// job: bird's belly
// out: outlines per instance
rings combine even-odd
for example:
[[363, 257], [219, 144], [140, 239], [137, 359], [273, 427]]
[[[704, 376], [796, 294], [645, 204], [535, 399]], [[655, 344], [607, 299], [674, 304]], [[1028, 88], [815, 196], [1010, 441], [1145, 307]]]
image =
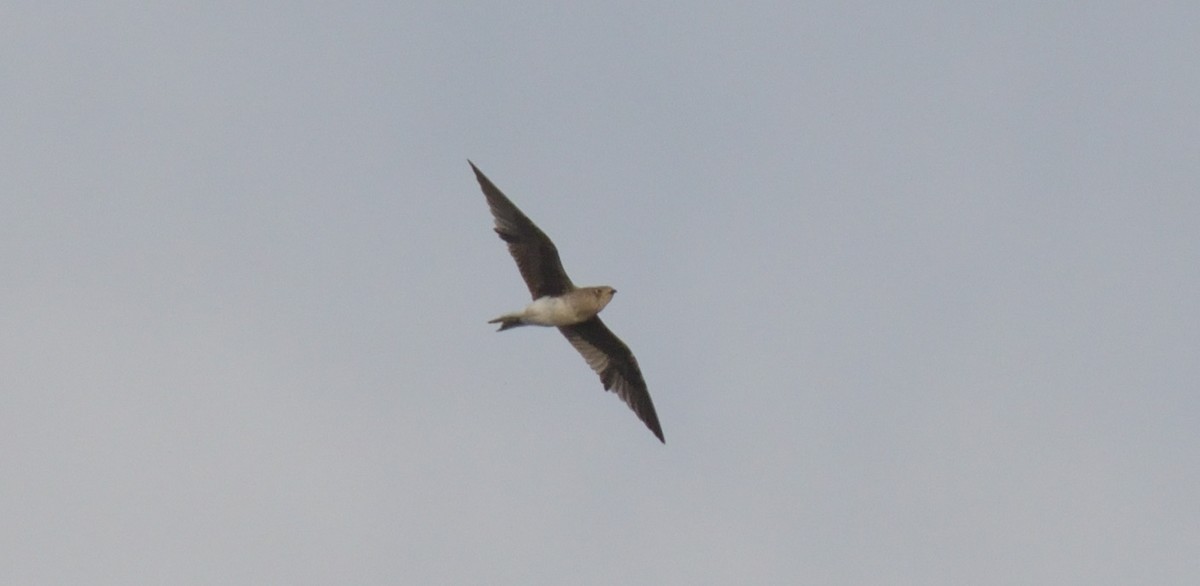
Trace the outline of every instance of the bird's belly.
[[571, 325], [585, 321], [590, 315], [582, 315], [561, 297], [542, 297], [531, 303], [524, 312], [523, 321], [528, 324], [557, 327]]

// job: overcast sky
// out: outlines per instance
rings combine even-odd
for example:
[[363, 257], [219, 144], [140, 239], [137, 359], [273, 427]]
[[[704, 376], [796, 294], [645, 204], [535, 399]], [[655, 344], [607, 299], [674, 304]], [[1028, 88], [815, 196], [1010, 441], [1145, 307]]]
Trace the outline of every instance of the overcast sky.
[[[0, 584], [648, 584], [1195, 585], [1200, 574], [1200, 5], [1192, 3], [954, 3], [740, 2], [467, 3], [423, 1], [364, 3], [4, 3], [0, 23]], [[555, 331], [529, 327], [499, 334], [485, 320], [529, 302], [526, 290], [492, 223], [466, 159], [470, 158], [555, 240], [572, 280], [620, 290], [603, 317], [641, 362], [667, 438], [662, 446]]]

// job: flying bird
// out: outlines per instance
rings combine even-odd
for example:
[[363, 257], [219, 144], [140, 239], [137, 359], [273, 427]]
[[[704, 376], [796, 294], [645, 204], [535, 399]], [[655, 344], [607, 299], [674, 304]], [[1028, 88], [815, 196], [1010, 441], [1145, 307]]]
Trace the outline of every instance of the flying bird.
[[665, 444], [664, 436], [643, 376], [632, 352], [597, 316], [611, 301], [616, 290], [609, 286], [578, 287], [573, 284], [562, 266], [557, 249], [549, 237], [512, 203], [472, 162], [468, 161], [481, 187], [494, 218], [494, 231], [506, 242], [533, 299], [524, 309], [504, 314], [487, 322], [501, 324], [497, 332], [528, 325], [556, 327], [599, 376], [605, 389], [615, 392], [634, 412], [659, 440]]

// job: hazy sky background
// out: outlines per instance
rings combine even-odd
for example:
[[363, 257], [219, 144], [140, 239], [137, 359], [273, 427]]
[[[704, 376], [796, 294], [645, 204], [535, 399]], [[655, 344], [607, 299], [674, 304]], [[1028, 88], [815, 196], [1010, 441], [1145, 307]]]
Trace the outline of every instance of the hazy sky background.
[[[372, 2], [368, 3], [3, 3], [0, 13], [0, 584], [649, 584], [1196, 585], [1200, 575], [1200, 5], [1193, 3], [901, 3], [537, 3]], [[668, 441], [662, 446], [554, 330], [496, 332], [484, 321], [529, 300], [466, 162], [468, 156], [555, 239], [573, 280], [621, 290], [603, 316], [640, 358]]]

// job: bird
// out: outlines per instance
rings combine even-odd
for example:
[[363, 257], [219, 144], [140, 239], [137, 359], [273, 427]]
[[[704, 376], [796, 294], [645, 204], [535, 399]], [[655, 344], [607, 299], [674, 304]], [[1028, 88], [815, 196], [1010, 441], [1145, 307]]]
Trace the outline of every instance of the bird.
[[487, 322], [499, 325], [499, 332], [522, 326], [556, 327], [599, 377], [605, 390], [614, 392], [664, 445], [665, 438], [642, 372], [632, 351], [604, 323], [598, 315], [612, 300], [617, 290], [610, 286], [575, 287], [563, 267], [557, 248], [548, 236], [536, 225], [472, 162], [468, 160], [484, 195], [494, 220], [494, 231], [505, 242], [533, 299], [524, 309], [506, 313]]

